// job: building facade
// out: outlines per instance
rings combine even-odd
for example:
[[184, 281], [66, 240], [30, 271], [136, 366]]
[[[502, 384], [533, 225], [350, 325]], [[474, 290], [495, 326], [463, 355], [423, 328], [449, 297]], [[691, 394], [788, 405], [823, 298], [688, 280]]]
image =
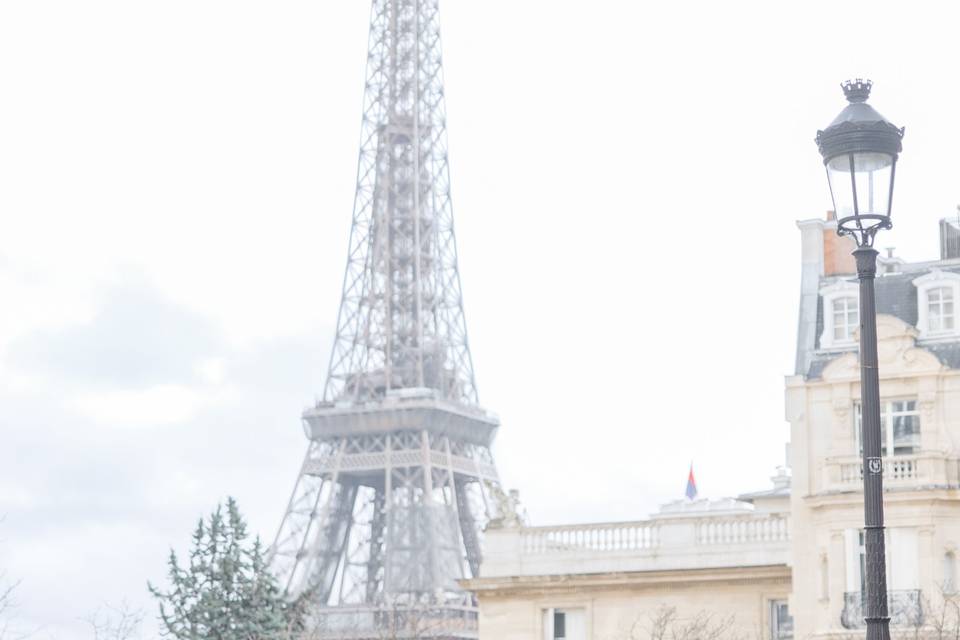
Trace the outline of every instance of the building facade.
[[[876, 284], [879, 365], [884, 466], [888, 599], [893, 630], [915, 629], [929, 624], [954, 590], [955, 554], [960, 535], [960, 494], [957, 490], [960, 444], [960, 328], [954, 308], [960, 298], [960, 260], [951, 245], [957, 227], [941, 222], [941, 260], [911, 264], [889, 256], [880, 259]], [[837, 238], [835, 220], [800, 221], [803, 268], [796, 370], [786, 381], [786, 417], [791, 426], [792, 476], [793, 590], [791, 601], [798, 637], [821, 637], [863, 628], [863, 509], [859, 427], [860, 375], [857, 353], [858, 289], [846, 239]]]
[[[770, 639], [858, 637], [863, 631], [863, 507], [859, 433], [858, 290], [849, 240], [837, 236], [835, 219], [799, 221], [802, 251], [801, 295], [795, 372], [786, 379], [785, 412], [790, 425], [789, 472], [780, 469], [770, 490], [719, 501], [693, 500], [668, 504], [652, 517], [638, 522], [547, 527], [507, 526], [487, 529], [481, 576], [463, 583], [479, 596], [481, 640], [637, 640], [747, 638]], [[960, 328], [956, 306], [960, 301], [960, 233], [956, 224], [941, 222], [941, 260], [910, 264], [890, 255], [881, 258], [876, 282], [887, 536], [887, 567], [891, 623], [894, 636], [938, 631], [960, 634], [960, 608], [953, 605], [960, 526]]]
[[465, 584], [478, 595], [480, 606], [480, 638], [506, 640], [560, 639], [571, 640], [661, 640], [684, 637], [691, 640], [714, 636], [749, 638], [770, 637], [769, 628], [781, 639], [791, 636], [788, 603], [790, 588], [790, 517], [789, 477], [781, 470], [772, 489], [736, 499], [679, 501], [664, 505], [656, 515], [641, 521], [543, 527], [516, 526], [487, 529], [485, 541], [485, 557], [480, 576]]

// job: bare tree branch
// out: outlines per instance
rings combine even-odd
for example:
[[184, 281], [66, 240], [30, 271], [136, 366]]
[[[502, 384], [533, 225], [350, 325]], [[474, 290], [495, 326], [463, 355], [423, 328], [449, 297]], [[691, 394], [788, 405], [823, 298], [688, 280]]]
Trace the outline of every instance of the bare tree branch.
[[676, 607], [662, 605], [646, 617], [639, 616], [631, 622], [620, 638], [624, 640], [740, 640], [734, 633], [734, 615], [724, 616], [704, 611], [700, 611], [690, 616], [679, 616]]
[[15, 592], [21, 581], [11, 581], [7, 580], [5, 572], [0, 572], [0, 640], [18, 640], [29, 635], [25, 633], [15, 633], [12, 628], [13, 623], [12, 618], [12, 612], [15, 608], [16, 604], [14, 597]]
[[94, 640], [136, 640], [139, 636], [139, 631], [144, 615], [142, 610], [131, 608], [128, 603], [124, 601], [117, 607], [106, 605], [98, 609], [91, 615], [83, 619], [91, 626]]

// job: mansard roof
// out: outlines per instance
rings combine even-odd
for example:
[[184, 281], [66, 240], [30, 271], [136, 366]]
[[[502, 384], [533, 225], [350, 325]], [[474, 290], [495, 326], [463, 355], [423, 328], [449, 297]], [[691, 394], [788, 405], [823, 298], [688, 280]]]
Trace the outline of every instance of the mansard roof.
[[[913, 281], [936, 270], [960, 275], [960, 260], [949, 260], [898, 265], [898, 272], [878, 274], [875, 283], [877, 313], [893, 316], [916, 328], [918, 322], [918, 291]], [[821, 350], [820, 339], [824, 329], [824, 308], [822, 295], [817, 297], [815, 345], [810, 356], [808, 369], [804, 372], [806, 378], [820, 378], [826, 365], [844, 352], [851, 352], [856, 350]], [[960, 339], [943, 342], [921, 343], [920, 346], [936, 355], [941, 363], [951, 368], [960, 369]], [[857, 279], [855, 275], [820, 277], [820, 289], [838, 282], [849, 281], [856, 283]]]

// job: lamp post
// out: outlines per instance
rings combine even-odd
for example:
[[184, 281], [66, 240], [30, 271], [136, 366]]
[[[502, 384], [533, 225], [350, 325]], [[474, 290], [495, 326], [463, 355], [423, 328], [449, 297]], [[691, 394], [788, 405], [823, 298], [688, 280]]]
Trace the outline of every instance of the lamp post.
[[872, 82], [859, 79], [841, 84], [849, 103], [826, 129], [818, 131], [816, 140], [825, 165], [838, 223], [837, 234], [853, 236], [858, 247], [853, 251], [859, 282], [859, 299], [863, 478], [865, 507], [866, 640], [886, 640], [890, 639], [885, 564], [880, 409], [874, 285], [877, 252], [873, 247], [875, 236], [881, 229], [891, 229], [891, 207], [896, 165], [904, 130], [893, 125], [866, 103], [872, 87]]

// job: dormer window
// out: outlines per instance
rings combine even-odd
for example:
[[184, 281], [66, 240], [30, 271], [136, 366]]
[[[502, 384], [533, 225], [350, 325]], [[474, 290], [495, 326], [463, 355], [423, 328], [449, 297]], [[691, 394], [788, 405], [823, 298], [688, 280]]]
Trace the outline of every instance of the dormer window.
[[850, 342], [854, 340], [854, 332], [859, 324], [858, 299], [853, 296], [842, 296], [844, 297], [835, 298], [832, 303], [833, 321], [833, 338], [834, 342]]
[[918, 292], [918, 320], [917, 327], [920, 339], [954, 338], [960, 335], [955, 310], [956, 301], [960, 298], [960, 274], [935, 269], [929, 273], [912, 281]]
[[954, 308], [954, 299], [952, 287], [937, 287], [927, 290], [927, 316], [928, 328], [931, 333], [950, 331], [955, 331]]
[[823, 304], [823, 331], [820, 337], [820, 349], [850, 349], [856, 346], [856, 331], [859, 326], [859, 307], [858, 286], [851, 281], [839, 281], [821, 289], [820, 293]]

